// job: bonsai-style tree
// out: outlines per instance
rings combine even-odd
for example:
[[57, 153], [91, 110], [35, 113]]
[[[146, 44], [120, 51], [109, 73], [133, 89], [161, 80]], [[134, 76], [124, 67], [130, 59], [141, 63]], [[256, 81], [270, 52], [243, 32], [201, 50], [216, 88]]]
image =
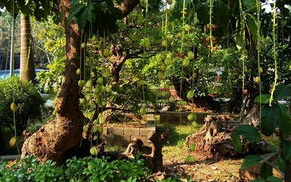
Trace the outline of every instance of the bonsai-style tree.
[[[50, 159], [60, 163], [63, 162], [66, 157], [66, 152], [75, 147], [80, 143], [84, 117], [78, 106], [80, 94], [78, 83], [79, 77], [76, 73], [76, 71], [80, 66], [80, 56], [82, 32], [86, 32], [86, 26], [94, 22], [100, 30], [106, 31], [106, 23], [109, 22], [114, 24], [117, 18], [122, 18], [128, 15], [134, 8], [138, 4], [139, 0], [124, 0], [119, 4], [113, 1], [96, 1], [83, 6], [79, 6], [79, 1], [77, 0], [43, 1], [35, 0], [25, 4], [20, 1], [0, 1], [0, 7], [11, 11], [11, 5], [14, 4], [19, 10], [29, 12], [26, 14], [34, 14], [37, 19], [43, 19], [50, 14], [52, 14], [59, 17], [65, 28], [66, 40], [66, 53], [67, 61], [66, 63], [62, 86], [55, 102], [55, 110], [57, 114], [56, 119], [46, 124], [30, 137], [25, 140], [22, 150], [22, 157], [23, 157], [29, 154], [33, 154], [43, 161]], [[69, 20], [70, 13], [75, 17]], [[111, 16], [117, 14], [120, 16]], [[59, 8], [59, 12], [55, 10]]]

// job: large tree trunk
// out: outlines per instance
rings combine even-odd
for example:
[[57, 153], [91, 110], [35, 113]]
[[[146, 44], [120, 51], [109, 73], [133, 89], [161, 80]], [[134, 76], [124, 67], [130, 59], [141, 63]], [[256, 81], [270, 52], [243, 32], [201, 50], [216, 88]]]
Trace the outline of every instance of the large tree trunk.
[[35, 69], [33, 59], [33, 52], [31, 40], [31, 34], [30, 17], [26, 15], [22, 14], [21, 15], [21, 42], [20, 61], [20, 77], [22, 80], [33, 81], [35, 77]]
[[56, 120], [53, 121], [46, 124], [42, 127], [25, 141], [22, 150], [22, 157], [23, 157], [29, 154], [33, 154], [43, 161], [50, 159], [60, 163], [66, 159], [66, 152], [78, 145], [81, 139], [81, 136], [83, 124], [83, 115], [78, 107], [79, 103], [79, 96], [80, 96], [78, 84], [78, 76], [75, 71], [79, 68], [80, 42], [80, 31], [78, 25], [74, 23], [68, 23], [66, 20], [69, 14], [70, 0], [60, 0], [60, 8], [62, 15], [64, 15], [65, 28], [66, 32], [66, 54], [67, 58], [63, 80], [63, 83], [61, 89], [55, 102], [55, 108], [57, 115]]
[[[67, 18], [69, 14], [69, 10], [71, 5], [71, 0], [60, 0], [60, 10], [64, 21], [66, 33], [66, 53], [67, 59], [63, 81], [60, 92], [55, 102], [55, 108], [57, 115], [56, 120], [50, 122], [41, 127], [37, 132], [25, 140], [22, 150], [22, 157], [23, 157], [29, 154], [33, 154], [43, 161], [50, 159], [60, 163], [64, 162], [69, 151], [74, 148], [77, 147], [81, 140], [82, 134], [83, 121], [84, 117], [78, 106], [80, 94], [78, 84], [79, 77], [76, 73], [76, 71], [80, 66], [80, 52], [81, 36], [79, 28], [77, 24], [72, 22], [67, 22]], [[124, 15], [126, 15], [138, 4], [139, 0], [124, 0], [120, 8]]]

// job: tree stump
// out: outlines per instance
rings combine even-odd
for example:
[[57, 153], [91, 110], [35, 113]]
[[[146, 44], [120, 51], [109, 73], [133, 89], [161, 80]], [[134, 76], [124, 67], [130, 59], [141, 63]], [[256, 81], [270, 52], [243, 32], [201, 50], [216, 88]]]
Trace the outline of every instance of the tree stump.
[[235, 151], [232, 144], [231, 135], [234, 130], [241, 124], [235, 121], [230, 120], [230, 118], [223, 116], [208, 115], [205, 119], [205, 123], [200, 130], [196, 133], [191, 135], [186, 138], [186, 145], [190, 151], [191, 149], [195, 148], [193, 154], [196, 160], [218, 159], [224, 156], [233, 157], [233, 156], [242, 155], [253, 153], [263, 153], [267, 151], [267, 144], [264, 142], [251, 143], [247, 143], [243, 141], [243, 150], [239, 152]]

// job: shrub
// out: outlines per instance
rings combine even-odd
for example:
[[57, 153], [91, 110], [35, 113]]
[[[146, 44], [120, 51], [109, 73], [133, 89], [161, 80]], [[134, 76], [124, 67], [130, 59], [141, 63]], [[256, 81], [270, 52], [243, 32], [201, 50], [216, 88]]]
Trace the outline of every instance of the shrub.
[[44, 89], [42, 91], [45, 93], [51, 94], [55, 96], [61, 85], [62, 81], [62, 76], [64, 69], [65, 61], [63, 57], [56, 57], [53, 62], [50, 63], [47, 67], [48, 70], [46, 71], [42, 71], [37, 74], [36, 78], [39, 83], [39, 86]]
[[44, 102], [41, 97], [37, 90], [31, 83], [26, 81], [22, 81], [17, 77], [13, 77], [8, 79], [2, 80], [0, 82], [0, 92], [1, 96], [0, 103], [0, 117], [1, 121], [0, 126], [4, 126], [13, 129], [13, 113], [10, 108], [10, 106], [13, 101], [13, 95], [14, 97], [14, 103], [17, 103], [18, 109], [15, 114], [16, 120], [16, 126], [18, 134], [22, 132], [27, 126], [29, 122], [33, 122], [41, 117], [41, 108]]
[[90, 157], [79, 159], [74, 158], [67, 161], [66, 165], [62, 167], [58, 167], [55, 162], [49, 161], [43, 164], [33, 157], [29, 157], [24, 159], [17, 162], [9, 167], [6, 167], [7, 163], [0, 164], [0, 181], [7, 181], [5, 182], [14, 181], [12, 182], [23, 181], [37, 182], [54, 181], [63, 182], [68, 181], [72, 182], [95, 181], [105, 181], [109, 182], [128, 181], [146, 181], [149, 175], [149, 170], [145, 166], [143, 160], [117, 160], [111, 162], [104, 158], [92, 158]]
[[49, 161], [43, 164], [36, 159], [32, 157], [28, 157], [13, 164], [9, 167], [9, 162], [8, 164], [4, 162], [0, 166], [0, 181], [10, 182], [20, 182], [25, 181], [36, 182], [43, 182], [50, 181], [54, 182], [61, 181], [65, 181], [64, 171], [60, 168], [58, 168], [55, 162]]

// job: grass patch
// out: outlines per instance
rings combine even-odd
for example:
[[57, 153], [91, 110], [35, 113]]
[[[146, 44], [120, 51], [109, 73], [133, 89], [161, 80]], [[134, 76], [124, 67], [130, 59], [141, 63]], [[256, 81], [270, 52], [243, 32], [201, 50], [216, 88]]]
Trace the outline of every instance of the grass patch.
[[[202, 126], [194, 122], [191, 124], [171, 124], [161, 123], [157, 124], [157, 132], [160, 133], [167, 133], [168, 135], [168, 139], [167, 139], [163, 148], [163, 154], [165, 159], [175, 159], [181, 161], [191, 160], [192, 161], [193, 160], [188, 158], [188, 152], [186, 146], [184, 145], [186, 137], [197, 132], [200, 128]], [[195, 146], [191, 147], [190, 145], [190, 151], [195, 150]]]
[[164, 123], [160, 123], [158, 124], [157, 125], [157, 132], [160, 133], [166, 133], [168, 134], [168, 138], [165, 144], [167, 146], [172, 146], [181, 145], [180, 143], [181, 141], [185, 141], [185, 138], [189, 135], [197, 132], [201, 126], [201, 125], [195, 123], [189, 124], [172, 124]]
[[112, 151], [118, 151], [119, 152], [127, 150], [126, 149], [126, 147], [121, 146], [117, 145], [113, 145], [107, 144], [109, 145], [105, 145], [105, 152]]

